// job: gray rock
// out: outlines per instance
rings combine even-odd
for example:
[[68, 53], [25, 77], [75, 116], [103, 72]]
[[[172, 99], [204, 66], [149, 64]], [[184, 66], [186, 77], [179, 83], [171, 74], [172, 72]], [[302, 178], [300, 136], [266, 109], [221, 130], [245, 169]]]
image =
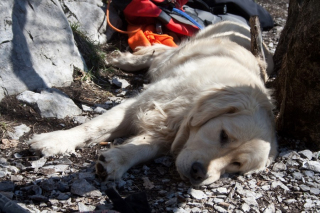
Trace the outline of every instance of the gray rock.
[[47, 159], [43, 157], [44, 158], [40, 158], [39, 160], [34, 161], [30, 161], [32, 169], [33, 168], [40, 168], [45, 165], [45, 164], [47, 160]]
[[218, 198], [213, 198], [213, 202], [218, 204], [225, 201], [223, 200], [225, 199]]
[[82, 107], [81, 105], [83, 111], [87, 112], [91, 112], [94, 110], [92, 108], [83, 104], [82, 103]]
[[119, 97], [125, 97], [127, 93], [127, 91], [122, 91], [115, 96]]
[[304, 205], [304, 207], [308, 209], [309, 208], [311, 208], [315, 206], [315, 205], [311, 199], [306, 199], [306, 201]]
[[26, 90], [35, 90], [38, 88], [45, 88], [55, 86], [60, 87], [70, 85], [73, 79], [73, 67], [75, 66], [82, 70], [86, 69], [85, 64], [74, 42], [73, 35], [71, 29], [58, 0], [44, 0], [40, 1], [34, 0], [23, 0], [19, 1], [3, 0], [1, 4], [0, 23], [0, 96], [0, 100], [6, 95], [12, 95], [20, 93]]
[[274, 181], [273, 183], [272, 181], [271, 188], [272, 189], [274, 189], [278, 187], [279, 186], [283, 189], [287, 191], [289, 191], [289, 188], [286, 186], [280, 181]]
[[75, 116], [74, 118], [73, 116], [73, 121], [78, 124], [82, 124], [90, 120], [87, 116]]
[[197, 207], [194, 207], [191, 209], [192, 213], [202, 213], [203, 211], [203, 210]]
[[301, 180], [303, 178], [303, 174], [299, 172], [294, 172], [292, 175], [294, 179], [299, 180]]
[[62, 119], [68, 116], [71, 117], [78, 115], [82, 113], [81, 109], [76, 105], [75, 104], [67, 95], [56, 89], [45, 89], [43, 90], [42, 90], [38, 100], [37, 105], [41, 113], [42, 118], [43, 117], [55, 117], [59, 119]]
[[54, 161], [54, 164], [60, 164], [69, 165], [73, 164], [73, 162], [65, 156], [63, 156], [58, 159]]
[[245, 197], [247, 198], [242, 198], [245, 202], [246, 203], [250, 206], [252, 205], [253, 206], [258, 206], [258, 204], [255, 198], [253, 197]]
[[68, 11], [66, 15], [70, 23], [75, 24], [79, 24], [80, 29], [79, 30], [85, 33], [90, 39], [98, 44], [106, 44], [107, 40], [106, 32], [107, 24], [105, 16], [105, 12], [103, 9], [93, 2], [79, 1], [64, 1], [64, 5]]
[[125, 79], [121, 79], [117, 77], [114, 77], [112, 78], [110, 83], [116, 86], [121, 88], [125, 88], [130, 85]]
[[248, 181], [248, 184], [251, 189], [254, 189], [256, 186], [257, 181], [254, 179], [250, 179], [252, 180]]
[[4, 168], [6, 168], [8, 171], [13, 173], [16, 174], [20, 172], [20, 169], [14, 166], [9, 165], [5, 165]]
[[299, 164], [296, 160], [290, 159], [289, 160], [288, 159], [286, 163], [287, 165], [288, 166], [299, 166]]
[[273, 203], [272, 203], [270, 204], [269, 204], [267, 208], [262, 212], [264, 213], [275, 213], [276, 212], [275, 207]]
[[21, 175], [11, 175], [11, 181], [14, 182], [19, 182], [23, 180], [25, 178]]
[[[62, 119], [68, 116], [71, 117], [81, 114], [82, 110], [64, 93], [57, 89], [43, 89], [40, 94], [29, 91], [24, 92], [17, 97], [19, 101], [25, 102], [29, 104], [35, 105], [37, 110], [39, 111], [42, 117], [54, 117], [60, 119]], [[36, 102], [30, 102], [31, 100]]]
[[284, 151], [279, 154], [279, 156], [284, 157], [282, 158], [294, 159], [298, 159], [300, 157], [298, 153], [296, 151], [290, 150], [286, 150], [288, 151]]
[[25, 91], [19, 94], [16, 98], [20, 101], [25, 103], [29, 105], [36, 106], [36, 103], [39, 98], [40, 94], [41, 93], [36, 93], [28, 90], [26, 91]]
[[0, 159], [0, 164], [3, 165], [7, 165], [7, 159], [3, 158], [2, 156]]
[[0, 178], [1, 178], [5, 177], [8, 173], [6, 169], [2, 168], [0, 168]]
[[238, 183], [236, 183], [236, 192], [241, 195], [245, 197], [253, 197], [253, 198], [257, 199], [263, 196], [261, 195], [263, 194], [258, 193], [260, 192], [255, 192], [251, 190], [247, 190], [243, 189], [243, 187]]
[[214, 205], [214, 209], [218, 212], [220, 213], [224, 213], [229, 212], [227, 210], [222, 207], [216, 205], [215, 207]]
[[320, 189], [319, 188], [315, 188], [313, 187], [311, 188], [310, 189], [310, 193], [315, 195], [319, 195], [320, 193]]
[[198, 190], [191, 188], [188, 190], [188, 193], [194, 198], [199, 200], [204, 199], [208, 198], [207, 197], [207, 196], [202, 190]]
[[265, 185], [261, 186], [261, 188], [262, 189], [266, 191], [270, 190], [271, 186], [269, 185]]
[[25, 124], [21, 124], [21, 125], [14, 127], [14, 132], [12, 132], [8, 131], [9, 138], [10, 136], [13, 139], [17, 140], [26, 133], [28, 133], [31, 129], [27, 126]]
[[71, 186], [71, 192], [74, 194], [81, 196], [91, 196], [98, 197], [102, 195], [100, 191], [99, 191], [93, 186], [84, 179], [78, 179], [73, 182]]
[[296, 203], [298, 201], [294, 199], [287, 199], [289, 200], [284, 200], [285, 203], [289, 205], [293, 203]]
[[188, 211], [184, 210], [184, 209], [180, 207], [178, 208], [174, 208], [173, 211], [175, 213], [188, 213]]
[[298, 152], [299, 153], [301, 157], [306, 158], [309, 160], [311, 160], [313, 156], [313, 153], [309, 150], [305, 150]]
[[312, 171], [320, 173], [320, 162], [316, 161], [307, 161], [309, 162], [304, 162], [302, 166], [303, 169], [307, 169]]
[[107, 110], [101, 107], [96, 107], [94, 110], [94, 112], [98, 114], [102, 114], [106, 112], [107, 112]]
[[68, 166], [70, 165], [50, 165], [42, 167], [43, 170], [53, 170], [55, 174], [56, 173], [60, 173], [63, 172], [70, 167]]
[[282, 162], [278, 162], [274, 164], [272, 169], [275, 171], [280, 171], [287, 170], [287, 169], [286, 165]]
[[95, 210], [95, 206], [89, 205], [85, 205], [84, 203], [80, 202], [78, 204], [79, 212], [93, 212], [91, 211]]
[[299, 186], [302, 191], [309, 191], [310, 189], [310, 187], [303, 184], [299, 185]]
[[241, 210], [244, 212], [249, 212], [250, 211], [250, 207], [247, 203], [243, 203], [241, 206]]
[[302, 172], [307, 176], [312, 177], [314, 176], [314, 172], [309, 170], [306, 170]]
[[216, 194], [227, 194], [228, 192], [227, 188], [221, 187], [211, 190]]

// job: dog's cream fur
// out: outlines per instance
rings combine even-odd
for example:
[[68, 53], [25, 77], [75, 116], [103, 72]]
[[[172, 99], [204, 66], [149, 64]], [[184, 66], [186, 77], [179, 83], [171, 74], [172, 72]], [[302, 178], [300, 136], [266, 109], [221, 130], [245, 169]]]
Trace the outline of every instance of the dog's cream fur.
[[128, 169], [137, 164], [171, 152], [176, 158], [176, 167], [181, 177], [189, 180], [193, 185], [202, 185], [209, 184], [219, 179], [220, 175], [226, 172], [236, 172], [245, 173], [262, 170], [275, 158], [277, 151], [277, 146], [272, 113], [273, 105], [270, 93], [264, 86], [265, 77], [260, 68], [266, 69], [269, 74], [273, 69], [272, 55], [265, 47], [266, 63], [253, 56], [249, 50], [250, 46], [250, 33], [248, 28], [231, 22], [222, 22], [208, 27], [194, 37], [175, 48], [159, 45], [142, 48], [133, 54], [129, 53], [119, 53], [117, 57], [109, 59], [110, 63], [123, 69], [129, 71], [150, 67], [148, 72], [152, 81], [148, 88], [137, 97], [129, 99], [100, 116], [84, 124], [69, 130], [35, 135], [29, 142], [32, 149], [39, 150], [45, 155], [72, 152], [77, 148], [102, 141], [109, 141], [117, 137], [134, 135], [122, 145], [112, 148], [101, 154], [96, 166], [97, 174], [108, 179], [119, 179]]

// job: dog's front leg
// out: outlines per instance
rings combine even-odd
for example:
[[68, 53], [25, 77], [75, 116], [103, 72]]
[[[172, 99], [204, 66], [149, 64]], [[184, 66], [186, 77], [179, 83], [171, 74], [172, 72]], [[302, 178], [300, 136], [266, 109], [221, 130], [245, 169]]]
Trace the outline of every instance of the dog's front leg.
[[166, 142], [157, 140], [148, 135], [141, 134], [143, 135], [136, 136], [128, 140], [126, 144], [120, 145], [110, 149], [104, 152], [100, 155], [96, 164], [96, 174], [103, 180], [115, 180], [120, 179], [127, 170], [136, 165], [153, 159], [161, 155], [169, 152], [170, 145], [166, 147]]
[[67, 152], [74, 152], [76, 148], [80, 148], [87, 145], [96, 143], [107, 140], [112, 140], [113, 138], [131, 135], [136, 132], [133, 126], [134, 114], [135, 110], [131, 107], [135, 103], [136, 99], [132, 98], [127, 100], [119, 105], [111, 109], [105, 113], [95, 118], [88, 122], [81, 125], [68, 130], [63, 130], [35, 135], [33, 137], [29, 142], [31, 149], [41, 152], [44, 156], [48, 156], [58, 154], [63, 154]]

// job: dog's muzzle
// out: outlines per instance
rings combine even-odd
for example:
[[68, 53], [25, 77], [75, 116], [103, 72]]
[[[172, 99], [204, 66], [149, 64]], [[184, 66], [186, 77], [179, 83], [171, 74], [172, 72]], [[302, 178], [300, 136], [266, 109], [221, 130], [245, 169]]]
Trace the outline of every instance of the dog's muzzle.
[[191, 167], [190, 170], [189, 174], [189, 178], [190, 182], [194, 185], [200, 184], [201, 182], [207, 178], [207, 172], [202, 163], [198, 162], [194, 162]]

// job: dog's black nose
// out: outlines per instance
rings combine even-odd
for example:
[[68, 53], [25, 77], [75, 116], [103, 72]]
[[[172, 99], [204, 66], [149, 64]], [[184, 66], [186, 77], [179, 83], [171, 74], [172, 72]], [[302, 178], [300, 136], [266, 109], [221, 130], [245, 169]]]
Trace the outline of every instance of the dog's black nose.
[[201, 163], [197, 162], [194, 162], [191, 167], [190, 172], [190, 176], [194, 181], [199, 182], [200, 182], [206, 178], [206, 171], [204, 167]]

